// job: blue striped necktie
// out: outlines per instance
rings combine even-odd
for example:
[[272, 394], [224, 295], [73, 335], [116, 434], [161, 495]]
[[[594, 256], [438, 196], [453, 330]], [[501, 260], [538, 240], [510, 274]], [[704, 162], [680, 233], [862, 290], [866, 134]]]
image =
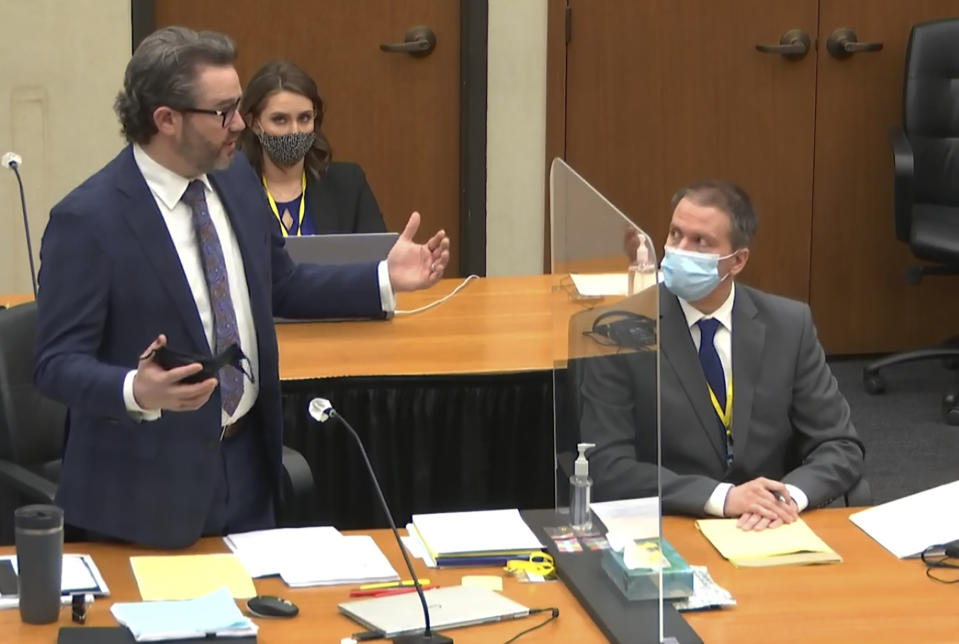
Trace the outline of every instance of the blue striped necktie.
[[[181, 199], [193, 211], [193, 222], [197, 237], [202, 265], [211, 303], [214, 322], [214, 355], [218, 354], [235, 342], [240, 347], [240, 342], [235, 311], [230, 294], [229, 281], [222, 248], [217, 232], [210, 216], [205, 196], [205, 186], [201, 180], [192, 180]], [[218, 376], [223, 411], [230, 415], [236, 410], [243, 392], [243, 374], [232, 364], [221, 369]]]

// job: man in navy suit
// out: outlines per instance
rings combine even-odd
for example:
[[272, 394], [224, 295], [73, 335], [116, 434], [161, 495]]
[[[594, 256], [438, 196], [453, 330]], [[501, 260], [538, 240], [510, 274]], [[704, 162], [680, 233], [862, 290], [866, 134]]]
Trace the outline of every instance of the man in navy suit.
[[[382, 317], [394, 308], [394, 291], [424, 288], [439, 280], [449, 260], [449, 241], [441, 230], [422, 246], [412, 241], [420, 220], [415, 212], [385, 262], [338, 267], [293, 265], [271, 220], [262, 216], [267, 207], [260, 183], [243, 156], [233, 154], [244, 124], [236, 109], [241, 97], [233, 43], [226, 35], [171, 26], [147, 37], [131, 57], [115, 107], [129, 146], [53, 208], [42, 242], [35, 377], [39, 389], [69, 406], [67, 437], [57, 498], [69, 524], [94, 535], [166, 547], [188, 546], [201, 536], [272, 527], [281, 477], [282, 427], [278, 357], [273, 317]], [[236, 344], [247, 358], [244, 364], [227, 366], [201, 382], [184, 382], [203, 369], [198, 363], [165, 370], [155, 361], [155, 350], [166, 345], [180, 352], [213, 356]]]

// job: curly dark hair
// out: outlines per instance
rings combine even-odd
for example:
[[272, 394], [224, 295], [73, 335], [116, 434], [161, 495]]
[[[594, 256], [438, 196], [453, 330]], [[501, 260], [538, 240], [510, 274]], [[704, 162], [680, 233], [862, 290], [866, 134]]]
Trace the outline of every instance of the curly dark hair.
[[253, 122], [262, 112], [269, 97], [278, 91], [285, 90], [301, 95], [311, 100], [315, 111], [314, 124], [315, 140], [304, 161], [304, 168], [316, 178], [323, 177], [332, 158], [331, 145], [321, 130], [325, 107], [315, 82], [305, 71], [293, 63], [285, 60], [276, 60], [267, 63], [254, 72], [245, 89], [239, 110], [248, 127], [240, 134], [239, 146], [259, 173], [263, 173], [263, 153], [261, 145], [256, 135], [251, 129]]
[[116, 97], [114, 107], [121, 123], [121, 130], [128, 142], [147, 144], [158, 131], [152, 115], [159, 106], [182, 108], [192, 107], [195, 100], [196, 68], [201, 65], [225, 66], [233, 64], [236, 58], [236, 48], [230, 36], [212, 31], [195, 31], [186, 27], [172, 26], [155, 31], [145, 38], [135, 51], [125, 70], [123, 88]]

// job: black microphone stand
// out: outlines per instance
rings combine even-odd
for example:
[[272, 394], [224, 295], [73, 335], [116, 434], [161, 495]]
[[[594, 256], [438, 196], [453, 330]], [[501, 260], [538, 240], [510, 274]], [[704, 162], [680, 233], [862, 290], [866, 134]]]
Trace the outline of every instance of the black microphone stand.
[[362, 442], [360, 438], [349, 422], [332, 408], [329, 408], [329, 415], [335, 418], [348, 430], [359, 447], [378, 497], [388, 520], [392, 531], [410, 574], [423, 609], [425, 624], [425, 630], [423, 634], [402, 635], [391, 640], [395, 644], [452, 644], [454, 640], [441, 634], [431, 632], [429, 614], [425, 596], [411, 562], [402, 543], [390, 511]]
[[14, 173], [18, 183], [21, 205], [28, 258], [31, 275], [31, 283], [35, 301], [37, 298], [37, 276], [34, 264], [33, 253], [25, 200], [24, 189], [22, 180], [18, 170], [19, 163], [15, 160], [10, 160], [7, 165]]

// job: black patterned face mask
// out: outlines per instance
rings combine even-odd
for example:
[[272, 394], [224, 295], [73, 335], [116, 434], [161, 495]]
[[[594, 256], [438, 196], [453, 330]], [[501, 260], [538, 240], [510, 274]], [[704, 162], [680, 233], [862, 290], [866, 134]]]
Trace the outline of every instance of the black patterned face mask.
[[303, 159], [315, 141], [315, 132], [294, 132], [281, 135], [271, 135], [264, 133], [258, 133], [257, 136], [263, 148], [275, 164], [282, 167], [289, 167]]

